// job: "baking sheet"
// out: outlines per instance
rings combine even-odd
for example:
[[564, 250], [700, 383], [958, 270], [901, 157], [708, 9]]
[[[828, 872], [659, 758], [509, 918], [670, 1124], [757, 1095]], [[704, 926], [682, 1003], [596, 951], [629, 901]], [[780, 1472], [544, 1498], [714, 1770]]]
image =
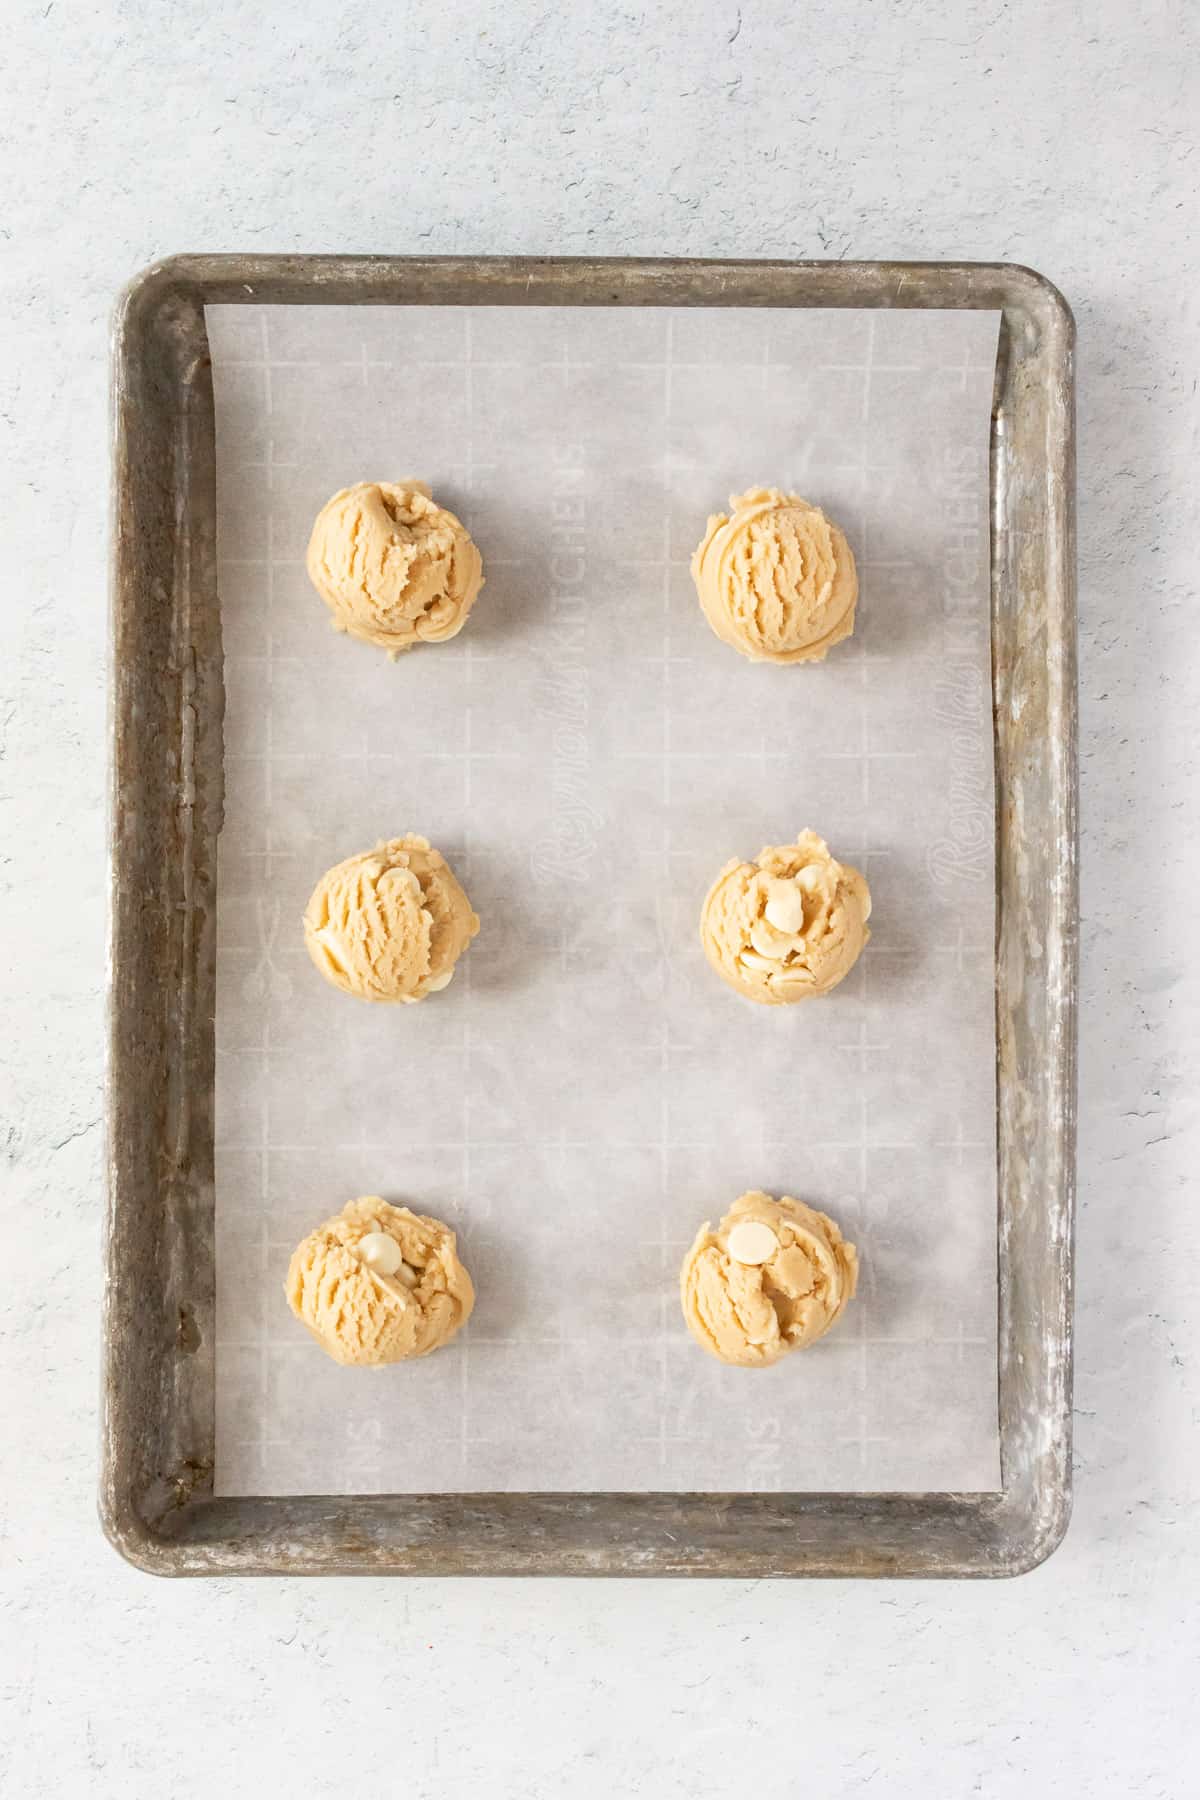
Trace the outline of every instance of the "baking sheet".
[[[988, 429], [998, 314], [746, 309], [325, 308], [209, 307], [217, 409], [220, 582], [226, 657], [226, 816], [219, 857], [217, 1051], [217, 1493], [527, 1490], [991, 1489], [997, 1487], [993, 851], [987, 550]], [[455, 1225], [480, 1297], [470, 1328], [448, 1349], [410, 1368], [347, 1372], [324, 1360], [286, 1310], [281, 1284], [292, 1245], [320, 1218], [365, 1191], [440, 1214]], [[692, 1345], [677, 1311], [676, 1268], [696, 1226], [750, 1185], [799, 1194], [836, 1216], [863, 1256], [861, 1295], [830, 1339], [768, 1372], [725, 1370]], [[463, 636], [395, 663], [331, 631], [301, 565], [312, 518], [329, 493], [355, 479], [420, 473], [467, 521], [484, 551], [487, 586]], [[856, 636], [815, 669], [753, 668], [717, 642], [700, 618], [686, 563], [710, 510], [761, 480], [798, 489], [839, 517], [858, 555], [862, 593]], [[708, 972], [695, 937], [700, 898], [719, 864], [809, 825], [869, 873], [875, 904], [872, 942], [851, 979], [826, 1003], [769, 1011], [741, 1002]], [[450, 990], [420, 1009], [366, 1008], [327, 988], [307, 963], [298, 922], [313, 881], [330, 862], [408, 828], [429, 834], [463, 877], [484, 926]]]

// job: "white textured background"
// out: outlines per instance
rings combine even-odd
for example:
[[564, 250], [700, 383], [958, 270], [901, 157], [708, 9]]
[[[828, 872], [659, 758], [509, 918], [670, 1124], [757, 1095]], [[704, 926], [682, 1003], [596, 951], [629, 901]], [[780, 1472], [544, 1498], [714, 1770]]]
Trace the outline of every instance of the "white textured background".
[[[1200, 994], [1190, 939], [1199, 871], [1195, 751], [1200, 689], [1196, 621], [1198, 276], [1195, 224], [1198, 16], [1193, 6], [1052, 0], [610, 7], [495, 0], [468, 8], [101, 4], [0, 2], [6, 70], [0, 125], [0, 568], [0, 947], [5, 987], [0, 1073], [5, 1278], [0, 1284], [0, 1792], [32, 1796], [334, 1795], [345, 1782], [421, 1797], [720, 1796], [767, 1783], [837, 1796], [1188, 1796], [1196, 1791], [1188, 1711], [1198, 1675], [1197, 1203]], [[94, 1524], [100, 1178], [107, 321], [116, 287], [141, 264], [172, 250], [238, 248], [1018, 258], [1060, 283], [1080, 321], [1080, 505], [1084, 894], [1076, 1514], [1065, 1545], [1041, 1572], [1007, 1585], [249, 1583], [164, 1586], [122, 1566]]]

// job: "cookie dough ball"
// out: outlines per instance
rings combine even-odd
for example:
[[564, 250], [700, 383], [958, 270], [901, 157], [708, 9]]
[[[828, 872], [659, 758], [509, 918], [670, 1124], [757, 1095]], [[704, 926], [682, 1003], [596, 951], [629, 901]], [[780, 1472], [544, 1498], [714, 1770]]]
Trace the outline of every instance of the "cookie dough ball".
[[858, 587], [854, 558], [841, 530], [819, 509], [796, 495], [761, 487], [730, 498], [730, 514], [713, 515], [691, 566], [701, 606], [715, 634], [750, 660], [786, 663], [822, 660], [830, 648], [852, 634]]
[[765, 1005], [787, 1004], [829, 992], [848, 974], [869, 938], [870, 890], [862, 873], [835, 860], [822, 837], [805, 830], [795, 844], [764, 848], [753, 863], [732, 860], [720, 871], [703, 904], [700, 933], [706, 957], [718, 975], [745, 997]]
[[474, 1287], [457, 1254], [455, 1234], [439, 1221], [389, 1204], [375, 1196], [355, 1199], [307, 1236], [292, 1254], [284, 1290], [294, 1313], [335, 1361], [348, 1366], [382, 1365], [428, 1354], [448, 1342], [467, 1320], [474, 1306]]
[[348, 993], [368, 1001], [414, 1003], [449, 986], [458, 959], [479, 930], [479, 920], [443, 856], [423, 837], [412, 834], [385, 842], [330, 869], [316, 885], [303, 918], [305, 942], [312, 961], [328, 981]]
[[856, 1291], [857, 1253], [827, 1216], [790, 1197], [775, 1199], [759, 1190], [741, 1195], [713, 1232], [706, 1222], [681, 1265], [680, 1290], [685, 1322], [699, 1344], [722, 1361], [741, 1367], [765, 1367], [814, 1342], [832, 1327]]
[[455, 636], [465, 623], [483, 582], [481, 555], [466, 529], [454, 514], [434, 502], [427, 486], [415, 480], [396, 483], [361, 482], [336, 494], [319, 513], [307, 549], [307, 571], [315, 587], [331, 610], [336, 629], [388, 650], [391, 658], [421, 642], [440, 642]]

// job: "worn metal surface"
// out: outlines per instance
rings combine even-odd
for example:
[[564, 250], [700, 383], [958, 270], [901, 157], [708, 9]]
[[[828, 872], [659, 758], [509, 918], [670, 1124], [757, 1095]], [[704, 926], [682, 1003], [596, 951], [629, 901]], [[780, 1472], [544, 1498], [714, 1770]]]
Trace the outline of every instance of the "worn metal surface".
[[[282, 1573], [848, 1575], [1008, 1575], [1036, 1566], [1058, 1544], [1069, 1518], [1076, 946], [1073, 321], [1059, 294], [1032, 271], [999, 265], [232, 257], [183, 257], [150, 269], [125, 294], [115, 325], [113, 546], [111, 994], [107, 1248], [101, 1511], [107, 1535], [130, 1561], [159, 1574]], [[1003, 1492], [983, 1495], [527, 1495], [213, 1499], [213, 1042], [216, 846], [221, 817], [223, 688], [215, 557], [215, 440], [203, 305], [255, 302], [984, 307], [1003, 310], [992, 447], [992, 588], [998, 902], [999, 1395]]]

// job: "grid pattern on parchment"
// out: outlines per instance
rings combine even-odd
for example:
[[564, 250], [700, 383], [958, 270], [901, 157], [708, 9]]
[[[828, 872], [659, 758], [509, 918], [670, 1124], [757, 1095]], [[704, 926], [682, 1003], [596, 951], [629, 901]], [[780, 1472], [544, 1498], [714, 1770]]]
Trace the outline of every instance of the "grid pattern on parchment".
[[[220, 577], [227, 680], [226, 823], [220, 846], [218, 928], [218, 1491], [228, 1492], [526, 1489], [966, 1488], [996, 1486], [993, 930], [987, 592], [987, 433], [997, 321], [984, 315], [645, 309], [237, 309], [209, 310], [218, 410]], [[449, 1349], [412, 1368], [362, 1374], [328, 1365], [288, 1314], [281, 1289], [290, 1248], [320, 1217], [367, 1191], [438, 1213], [455, 1223], [480, 1296], [472, 1326]], [[863, 1255], [861, 1296], [828, 1341], [762, 1377], [723, 1369], [695, 1349], [679, 1321], [676, 1270], [695, 1227], [750, 1185], [797, 1193], [836, 1215]], [[488, 584], [464, 635], [395, 664], [329, 631], [301, 564], [311, 520], [328, 493], [356, 478], [420, 473], [469, 523], [483, 549]], [[687, 568], [705, 518], [730, 492], [764, 479], [808, 494], [844, 522], [859, 559], [862, 599], [857, 634], [818, 669], [747, 666], [706, 632]], [[874, 940], [849, 981], [822, 1006], [764, 1011], [741, 1003], [708, 973], [695, 940], [699, 900], [719, 863], [810, 825], [869, 874]], [[298, 916], [321, 869], [382, 836], [424, 830], [458, 868], [485, 925], [451, 989], [421, 1009], [363, 1008], [322, 985], [303, 955]]]

